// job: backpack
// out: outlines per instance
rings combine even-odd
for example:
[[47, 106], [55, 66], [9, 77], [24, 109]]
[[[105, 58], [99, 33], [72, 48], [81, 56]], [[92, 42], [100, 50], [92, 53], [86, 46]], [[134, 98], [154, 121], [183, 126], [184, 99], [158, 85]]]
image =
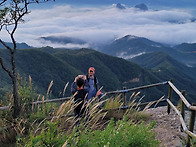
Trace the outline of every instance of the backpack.
[[[95, 75], [94, 78], [94, 85], [97, 91], [98, 89], [98, 84], [97, 86], [98, 82], [97, 84], [97, 79]], [[88, 75], [86, 75], [86, 78], [89, 83], [89, 79], [90, 79]]]

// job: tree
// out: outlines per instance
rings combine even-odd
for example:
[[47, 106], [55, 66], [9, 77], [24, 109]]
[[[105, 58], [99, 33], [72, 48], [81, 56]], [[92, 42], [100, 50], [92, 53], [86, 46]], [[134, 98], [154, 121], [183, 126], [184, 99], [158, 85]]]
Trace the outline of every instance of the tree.
[[28, 5], [35, 3], [44, 3], [50, 1], [56, 1], [54, 0], [0, 0], [0, 32], [3, 32], [1, 31], [6, 30], [8, 34], [13, 45], [12, 47], [8, 46], [0, 37], [0, 43], [9, 51], [10, 61], [11, 67], [10, 65], [10, 69], [8, 65], [7, 66], [3, 60], [2, 56], [0, 54], [0, 64], [3, 70], [8, 74], [11, 79], [12, 83], [12, 90], [14, 102], [13, 107], [14, 108], [13, 117], [16, 118], [20, 113], [20, 108], [18, 95], [17, 82], [17, 77], [15, 61], [15, 55], [17, 48], [16, 40], [14, 36], [19, 24], [23, 22], [24, 22], [23, 17], [28, 14], [30, 13]]

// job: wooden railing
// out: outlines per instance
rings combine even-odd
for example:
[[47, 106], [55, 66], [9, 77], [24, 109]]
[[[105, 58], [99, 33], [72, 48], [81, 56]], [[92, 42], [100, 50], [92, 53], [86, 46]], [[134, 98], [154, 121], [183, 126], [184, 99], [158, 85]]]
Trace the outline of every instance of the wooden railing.
[[[179, 117], [182, 129], [187, 135], [187, 146], [190, 146], [190, 138], [192, 138], [196, 139], [196, 134], [193, 133], [195, 120], [195, 116], [196, 106], [190, 104], [185, 97], [185, 91], [180, 92], [174, 85], [172, 82], [173, 81], [167, 81], [163, 82], [154, 84], [147, 85], [129, 89], [123, 88], [123, 90], [119, 90], [115, 91], [106, 92], [105, 95], [115, 94], [119, 94], [122, 93], [123, 95], [123, 106], [120, 108], [117, 109], [126, 109], [129, 107], [127, 106], [126, 105], [126, 93], [138, 90], [155, 87], [163, 85], [169, 85], [168, 97], [167, 99], [163, 99], [162, 101], [166, 101], [168, 105], [168, 110], [167, 108], [168, 115], [170, 112], [171, 107], [176, 113]], [[181, 113], [172, 102], [171, 100], [172, 98], [172, 91], [173, 91], [180, 97], [181, 101]], [[65, 98], [60, 98], [56, 99], [46, 100], [42, 101], [32, 102], [32, 104], [41, 104], [45, 103], [58, 102], [65, 101], [70, 99], [70, 97], [63, 97]], [[191, 113], [190, 116], [189, 127], [188, 129], [184, 120], [185, 114], [185, 110], [184, 106], [185, 106], [189, 109]], [[10, 108], [10, 106], [6, 106], [4, 107], [0, 107], [0, 110], [5, 110]], [[140, 105], [146, 105], [151, 102], [145, 102], [147, 103], [143, 103]]]
[[[192, 105], [186, 100], [185, 95], [185, 91], [180, 92], [173, 84], [172, 81], [168, 81], [168, 83], [170, 87], [168, 98], [167, 100], [168, 104], [168, 115], [170, 112], [170, 105], [173, 110], [174, 108], [174, 110], [178, 115], [180, 119], [180, 120], [183, 130], [187, 135], [187, 146], [190, 146], [190, 138], [192, 138], [196, 139], [196, 134], [193, 133], [195, 120], [195, 116], [196, 106]], [[181, 114], [178, 110], [173, 104], [171, 101], [172, 96], [171, 95], [172, 90], [180, 97], [181, 101]], [[187, 128], [184, 120], [185, 114], [184, 105], [189, 109], [191, 113], [190, 116], [189, 125], [189, 129]]]

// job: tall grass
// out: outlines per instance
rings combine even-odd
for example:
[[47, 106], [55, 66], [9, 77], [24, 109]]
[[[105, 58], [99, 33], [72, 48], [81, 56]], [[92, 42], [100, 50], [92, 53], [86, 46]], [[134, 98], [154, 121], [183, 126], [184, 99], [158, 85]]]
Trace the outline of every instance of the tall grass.
[[[34, 95], [32, 87], [32, 80], [29, 76], [29, 85], [21, 86], [21, 93], [24, 98], [30, 102], [34, 100], [38, 101], [42, 100], [42, 104], [36, 103], [27, 109], [29, 109], [30, 115], [23, 117], [19, 118], [12, 123], [12, 127], [13, 127], [17, 135], [17, 146], [62, 146], [60, 145], [68, 146], [87, 146], [96, 145], [92, 143], [98, 142], [98, 144], [108, 146], [112, 146], [115, 144], [120, 146], [125, 144], [119, 144], [116, 142], [122, 142], [118, 139], [127, 139], [126, 143], [130, 144], [131, 136], [135, 134], [135, 139], [131, 140], [137, 142], [136, 145], [143, 141], [149, 140], [150, 142], [154, 142], [154, 144], [158, 144], [150, 130], [151, 127], [143, 125], [138, 119], [142, 119], [146, 116], [139, 112], [140, 108], [139, 105], [143, 97], [137, 100], [139, 93], [134, 93], [130, 96], [128, 104], [128, 109], [123, 111], [119, 108], [123, 105], [121, 95], [117, 95], [116, 97], [112, 97], [105, 99], [105, 95], [102, 96], [101, 100], [97, 97], [93, 98], [87, 102], [84, 103], [83, 107], [85, 110], [83, 116], [76, 119], [73, 115], [74, 108], [76, 108], [78, 104], [73, 102], [75, 94], [72, 96], [70, 100], [63, 102], [60, 106], [57, 104], [44, 104], [45, 99], [49, 98], [53, 81], [51, 81], [47, 91], [46, 96]], [[64, 88], [62, 93], [64, 94], [67, 87], [69, 83], [67, 83]], [[22, 107], [24, 114], [26, 109], [25, 105]], [[146, 136], [140, 137], [144, 132]], [[75, 125], [78, 120], [80, 124]], [[109, 132], [115, 133], [112, 136]], [[134, 134], [130, 134], [131, 131]], [[145, 132], [141, 131], [145, 130]], [[141, 132], [142, 134], [138, 133]]]
[[[118, 110], [113, 112], [111, 107], [116, 106], [118, 109], [121, 104], [120, 96], [117, 96], [116, 99], [112, 97], [108, 99], [101, 101], [97, 98], [93, 98], [84, 105], [86, 109], [84, 116], [80, 117], [76, 120], [73, 115], [73, 110], [78, 104], [73, 103], [74, 94], [69, 101], [62, 103], [56, 112], [56, 116], [54, 116], [51, 120], [47, 121], [43, 120], [37, 127], [37, 129], [32, 130], [30, 136], [25, 139], [26, 146], [37, 146], [41, 145], [50, 146], [62, 146], [66, 147], [73, 146], [86, 147], [95, 146], [106, 146], [110, 147], [125, 146], [137, 146], [141, 147], [150, 146], [158, 146], [159, 142], [155, 138], [155, 134], [150, 130], [154, 126], [154, 122], [149, 125], [134, 120], [130, 117], [133, 113], [132, 109], [136, 110], [133, 112], [135, 113], [139, 110], [138, 107], [139, 105], [132, 101], [129, 104], [129, 108], [126, 112]], [[105, 108], [110, 108], [112, 114], [110, 117], [106, 118], [108, 111], [105, 112], [105, 110], [100, 108], [100, 106], [105, 104]], [[122, 115], [122, 119], [111, 119], [118, 114]], [[131, 97], [132, 100], [135, 100], [138, 94], [133, 94]], [[80, 125], [75, 126], [76, 121], [80, 121]], [[20, 144], [25, 144], [19, 140]]]

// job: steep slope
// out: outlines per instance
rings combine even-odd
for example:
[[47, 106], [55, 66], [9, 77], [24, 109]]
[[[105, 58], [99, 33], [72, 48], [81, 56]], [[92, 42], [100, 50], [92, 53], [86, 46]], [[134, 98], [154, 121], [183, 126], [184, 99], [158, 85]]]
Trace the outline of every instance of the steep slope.
[[[96, 70], [96, 74], [99, 79], [100, 86], [103, 86], [105, 91], [109, 91], [119, 89], [123, 89], [121, 88], [125, 86], [128, 88], [159, 82], [160, 82], [160, 79], [159, 79], [155, 76], [147, 71], [143, 69], [139, 66], [135, 64], [122, 59], [116, 57], [112, 57], [96, 51], [87, 49], [82, 49], [80, 50], [75, 50], [74, 52], [69, 50], [64, 50], [55, 54], [54, 55], [64, 61], [65, 61], [76, 68], [82, 71], [82, 73], [86, 73], [89, 66], [94, 66]], [[159, 90], [155, 88], [154, 89], [150, 89], [148, 94], [146, 93], [145, 92], [146, 96], [145, 100], [153, 99], [159, 97], [157, 96], [164, 93]]]
[[[69, 50], [64, 50], [53, 55], [66, 62], [78, 69], [82, 71], [82, 73], [87, 73], [87, 68], [88, 70], [89, 66], [95, 66], [97, 73], [96, 73], [99, 77], [100, 75], [100, 80], [103, 79], [104, 81], [108, 78], [107, 74], [111, 77], [111, 81], [114, 82], [117, 80], [114, 79], [118, 79], [117, 81], [119, 81], [123, 83], [129, 83], [128, 81], [133, 79], [134, 78], [138, 77], [139, 74], [143, 72], [148, 75], [148, 72], [143, 69], [139, 66], [133, 63], [127, 62], [126, 60], [115, 57], [112, 57], [96, 51], [87, 49], [83, 49], [79, 50], [75, 50], [74, 52]], [[148, 81], [144, 81], [142, 77], [138, 83], [143, 84], [144, 82], [148, 82], [149, 83], [152, 79]], [[107, 85], [104, 86], [108, 87]]]
[[183, 89], [185, 90], [191, 95], [195, 93], [196, 81], [196, 77], [194, 76], [196, 73], [196, 68], [190, 68], [179, 62], [173, 59], [173, 58], [166, 54], [162, 52], [153, 52], [155, 53], [151, 53], [136, 57], [131, 60], [132, 61], [139, 64], [140, 65], [149, 69], [151, 69], [152, 72], [161, 79], [164, 80], [169, 79], [173, 79], [175, 84], [179, 89]]
[[[49, 84], [52, 79], [55, 83], [52, 87], [52, 93], [55, 97], [62, 96], [58, 94], [63, 91], [64, 85], [68, 82], [72, 83], [76, 75], [81, 74], [87, 74], [87, 71], [90, 66], [94, 66], [96, 70], [96, 74], [99, 80], [100, 86], [104, 86], [103, 91], [111, 91], [121, 89], [125, 86], [128, 88], [150, 84], [164, 81], [170, 79], [163, 78], [155, 72], [150, 72], [142, 68], [138, 65], [134, 63], [128, 61], [121, 58], [114, 57], [89, 49], [70, 50], [60, 49], [54, 49], [47, 47], [46, 48], [36, 49], [22, 50], [18, 50], [16, 57], [16, 62], [17, 70], [22, 77], [28, 77], [30, 74], [36, 87], [37, 85], [37, 89], [43, 93], [46, 93]], [[163, 95], [167, 95], [167, 88], [163, 87], [141, 90], [141, 95], [145, 95], [144, 101], [148, 101], [160, 98]], [[6, 75], [1, 69], [0, 74], [4, 73], [4, 78], [0, 78], [4, 85], [9, 85], [5, 83], [10, 80]], [[8, 60], [8, 56], [2, 51], [0, 51], [1, 55], [3, 55], [4, 59]], [[70, 90], [70, 84], [66, 92], [67, 96], [71, 95]], [[0, 82], [0, 87], [5, 87], [1, 84]], [[182, 80], [178, 82], [183, 82]], [[187, 85], [185, 83], [183, 86]], [[167, 71], [170, 72], [170, 70]], [[0, 76], [3, 77], [3, 75]]]
[[[64, 87], [67, 82], [71, 82], [73, 80], [73, 76], [75, 76], [80, 73], [79, 72], [78, 70], [66, 63], [61, 61], [55, 57], [48, 53], [44, 52], [35, 49], [32, 49], [28, 50], [18, 50], [15, 57], [16, 65], [17, 70], [22, 77], [26, 77], [31, 76], [34, 84], [36, 86], [38, 91], [46, 94], [46, 92], [51, 80], [53, 80], [54, 84], [52, 87], [53, 95], [58, 96], [60, 92], [62, 92]], [[5, 81], [9, 80], [9, 78], [0, 78], [1, 80]], [[5, 56], [6, 61], [9, 59]]]

